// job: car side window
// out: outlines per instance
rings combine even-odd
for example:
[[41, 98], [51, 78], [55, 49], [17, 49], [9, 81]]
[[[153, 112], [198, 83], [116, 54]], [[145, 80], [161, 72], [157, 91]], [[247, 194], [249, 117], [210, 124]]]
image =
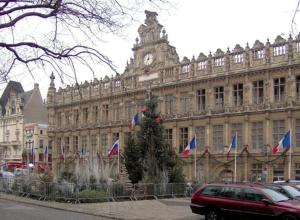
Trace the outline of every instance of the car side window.
[[208, 196], [217, 196], [219, 193], [221, 189], [221, 187], [219, 186], [208, 186], [203, 190], [202, 194]]
[[261, 201], [264, 197], [261, 193], [256, 191], [257, 190], [251, 189], [244, 189], [244, 195], [243, 200], [247, 201], [251, 201], [256, 202]]
[[240, 199], [241, 197], [241, 188], [235, 187], [222, 187], [221, 191], [220, 192], [220, 196], [222, 197], [236, 199]]

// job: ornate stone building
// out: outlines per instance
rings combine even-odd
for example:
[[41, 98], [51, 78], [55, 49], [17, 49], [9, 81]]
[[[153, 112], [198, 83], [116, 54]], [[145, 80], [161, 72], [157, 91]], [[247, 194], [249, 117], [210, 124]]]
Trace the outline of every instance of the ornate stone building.
[[[39, 86], [38, 84], [35, 84], [33, 89], [25, 92], [20, 82], [10, 81], [7, 85], [0, 99], [0, 161], [22, 161], [22, 154], [27, 155], [29, 154], [32, 147], [38, 148], [38, 143], [33, 141], [29, 144], [27, 143], [26, 126], [31, 123], [47, 124], [47, 110], [40, 93]], [[39, 137], [38, 133], [35, 138]]]
[[[234, 133], [238, 134], [237, 181], [251, 181], [272, 180], [288, 178], [289, 172], [289, 158], [288, 153], [271, 154], [271, 147], [278, 142], [290, 128], [292, 132], [292, 147], [291, 178], [300, 179], [300, 37], [284, 39], [279, 35], [273, 43], [269, 42], [263, 43], [257, 40], [253, 45], [244, 48], [238, 45], [224, 53], [220, 48], [213, 54], [200, 53], [198, 57], [179, 59], [175, 47], [170, 46], [166, 32], [158, 22], [156, 13], [146, 11], [146, 21], [138, 29], [139, 36], [133, 47], [133, 57], [127, 65], [123, 74], [111, 78], [107, 76], [102, 79], [98, 79], [75, 86], [68, 86], [64, 89], [59, 88], [56, 92], [52, 76], [48, 94], [49, 135], [58, 154], [61, 146], [65, 146], [65, 153], [71, 157], [77, 153], [80, 148], [85, 148], [88, 156], [93, 159], [98, 151], [103, 156], [115, 140], [120, 138], [121, 148], [126, 147], [126, 141], [129, 131], [128, 124], [134, 114], [140, 111], [149, 90], [158, 96], [159, 106], [163, 119], [166, 139], [176, 152], [180, 153], [195, 133], [198, 145], [196, 178], [207, 181], [232, 179], [234, 168], [233, 157], [227, 158], [228, 146]], [[189, 179], [195, 178], [194, 161], [192, 157], [185, 159], [185, 173]], [[54, 164], [59, 164], [58, 157], [54, 155]]]

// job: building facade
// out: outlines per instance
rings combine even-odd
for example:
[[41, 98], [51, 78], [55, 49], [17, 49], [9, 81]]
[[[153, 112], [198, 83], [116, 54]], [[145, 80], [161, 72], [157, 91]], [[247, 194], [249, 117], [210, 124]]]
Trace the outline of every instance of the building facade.
[[25, 146], [27, 137], [25, 128], [28, 123], [38, 123], [47, 124], [47, 110], [42, 98], [40, 92], [38, 84], [35, 84], [33, 89], [29, 91], [24, 91], [20, 82], [10, 81], [6, 87], [0, 99], [1, 114], [0, 117], [0, 161], [22, 161], [23, 157], [26, 157], [28, 150]]
[[[129, 131], [128, 124], [135, 113], [139, 112], [150, 90], [158, 97], [159, 109], [162, 115], [166, 140], [179, 155], [192, 137], [196, 135], [198, 144], [196, 166], [193, 157], [183, 158], [185, 171], [187, 178], [207, 181], [222, 180], [232, 180], [234, 173], [234, 162], [232, 156], [226, 157], [232, 136], [237, 133], [238, 144], [237, 157], [237, 181], [270, 181], [289, 178], [300, 179], [300, 37], [284, 39], [279, 35], [273, 43], [269, 42], [263, 43], [257, 40], [251, 47], [247, 44], [245, 48], [237, 45], [231, 50], [224, 52], [219, 48], [214, 54], [201, 54], [197, 57], [179, 59], [175, 47], [170, 46], [166, 32], [158, 22], [156, 13], [146, 11], [146, 21], [138, 28], [138, 36], [133, 47], [133, 57], [127, 65], [123, 74], [113, 77], [107, 77], [56, 90], [53, 75], [48, 92], [49, 137], [54, 144], [53, 164], [60, 164], [58, 158], [61, 146], [64, 146], [66, 155], [76, 155], [80, 148], [85, 148], [88, 156], [93, 159], [97, 152], [104, 156], [108, 149], [116, 139], [120, 139], [121, 148], [126, 147], [126, 141]], [[290, 157], [288, 152], [282, 152], [275, 155], [271, 155], [271, 149], [290, 128], [292, 135], [292, 153]]]

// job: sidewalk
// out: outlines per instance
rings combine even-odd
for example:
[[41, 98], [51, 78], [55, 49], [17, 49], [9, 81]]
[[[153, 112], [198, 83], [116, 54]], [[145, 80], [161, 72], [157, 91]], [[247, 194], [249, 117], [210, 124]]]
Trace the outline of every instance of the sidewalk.
[[190, 200], [186, 198], [171, 199], [149, 200], [130, 201], [120, 202], [91, 203], [79, 204], [63, 203], [34, 200], [29, 198], [20, 197], [12, 195], [0, 193], [0, 199], [4, 199], [16, 201], [25, 203], [35, 205], [70, 211], [89, 214], [108, 218], [126, 220], [141, 220], [145, 219], [154, 220], [160, 220], [167, 219], [171, 220], [188, 218], [195, 216], [190, 210], [189, 205]]

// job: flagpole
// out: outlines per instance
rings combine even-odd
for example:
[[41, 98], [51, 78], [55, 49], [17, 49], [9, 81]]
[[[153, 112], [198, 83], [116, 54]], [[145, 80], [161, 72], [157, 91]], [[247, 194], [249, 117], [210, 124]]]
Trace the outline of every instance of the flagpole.
[[[194, 156], [194, 164], [195, 168], [194, 166], [195, 174], [195, 181], [197, 178], [197, 173], [196, 169], [197, 169], [196, 163], [197, 159], [196, 158], [197, 151], [197, 147], [196, 145]], [[196, 139], [195, 140], [196, 142]]]
[[291, 170], [292, 156], [292, 131], [290, 127], [290, 138], [289, 136], [290, 140], [290, 144], [289, 155], [289, 161], [288, 174], [288, 178], [290, 181], [291, 177]]
[[237, 133], [236, 131], [235, 142], [236, 142], [235, 145], [235, 163], [234, 167], [235, 165], [234, 170], [234, 182], [236, 182], [237, 168], [237, 159], [236, 161], [237, 153], [237, 142], [238, 144], [237, 139]]
[[118, 176], [120, 173], [120, 154], [119, 156], [120, 152], [120, 144], [119, 142], [118, 149]]

